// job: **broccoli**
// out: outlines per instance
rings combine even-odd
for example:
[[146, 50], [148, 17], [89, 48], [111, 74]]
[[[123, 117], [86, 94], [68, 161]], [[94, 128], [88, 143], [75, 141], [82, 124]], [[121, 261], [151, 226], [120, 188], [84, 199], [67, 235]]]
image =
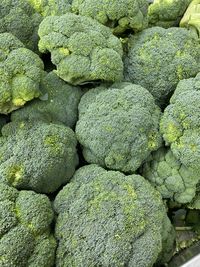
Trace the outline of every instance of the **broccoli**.
[[122, 80], [123, 76], [122, 47], [120, 40], [111, 33], [110, 29], [90, 18], [69, 13], [62, 16], [50, 16], [45, 18], [39, 26], [39, 34], [40, 38], [39, 45], [39, 50], [44, 53], [48, 51], [51, 52], [51, 57], [53, 64], [55, 64], [57, 68], [56, 73], [62, 79], [74, 85], [82, 84], [91, 81], [99, 80], [108, 81], [115, 81]]
[[54, 266], [54, 258], [56, 246], [56, 242], [50, 231], [50, 225], [53, 219], [53, 212], [50, 201], [47, 196], [38, 194], [32, 191], [19, 191], [0, 182], [0, 261], [0, 267], [31, 267], [35, 266], [46, 267], [50, 267]]
[[161, 106], [165, 106], [169, 98], [175, 89], [178, 82], [183, 79], [193, 77], [199, 72], [200, 64], [200, 45], [197, 36], [186, 30], [181, 28], [175, 28], [164, 29], [160, 27], [153, 27], [136, 34], [129, 39], [129, 50], [124, 60], [125, 62], [125, 74], [126, 80], [139, 84], [149, 90], [155, 98], [157, 103]]
[[78, 161], [78, 157], [76, 151], [76, 140], [74, 132], [69, 128], [58, 124], [38, 123], [35, 121], [34, 123], [22, 122], [12, 122], [5, 125], [2, 129], [2, 137], [0, 137], [0, 181], [19, 189], [30, 189], [40, 193], [50, 193], [56, 191], [59, 187], [70, 179], [74, 172]]
[[149, 155], [153, 151], [158, 149], [161, 145], [162, 140], [159, 131], [159, 124], [161, 113], [159, 107], [155, 105], [155, 102], [151, 94], [145, 89], [140, 86], [129, 83], [114, 84], [111, 88], [92, 89], [83, 96], [79, 105], [79, 119], [76, 126], [76, 132], [77, 138], [83, 148], [83, 154], [87, 162], [92, 163], [96, 163], [104, 167], [115, 170], [119, 170], [128, 173], [133, 173]]
[[41, 90], [43, 93], [42, 99], [36, 99], [28, 103], [22, 108], [16, 111], [11, 114], [11, 121], [30, 120], [39, 120], [49, 122], [61, 122], [67, 126], [72, 127], [74, 126], [77, 120], [78, 112], [78, 106], [80, 99], [82, 95], [82, 92], [80, 88], [71, 86], [66, 83], [58, 77], [55, 73], [51, 72], [52, 73], [47, 74], [42, 81]]
[[113, 29], [113, 34], [118, 34], [122, 33], [128, 29], [131, 29], [135, 31], [139, 31], [148, 26], [147, 20], [148, 4], [146, 0], [113, 0], [109, 1], [105, 0], [100, 1], [86, 0], [72, 0], [72, 12], [85, 16], [88, 16]]
[[54, 203], [54, 208], [58, 215], [56, 223], [55, 235], [58, 241], [58, 246], [56, 258], [56, 266], [72, 266], [76, 267], [89, 266], [113, 266], [117, 267], [124, 266], [150, 267], [155, 263], [162, 249], [163, 239], [166, 243], [166, 236], [164, 232], [169, 230], [169, 227], [165, 228], [166, 224], [172, 228], [172, 227], [166, 215], [165, 207], [158, 192], [142, 177], [138, 175], [132, 175], [128, 176], [116, 171], [107, 171], [96, 165], [89, 165], [81, 168], [74, 175], [70, 183], [65, 186], [58, 194]]
[[152, 4], [149, 6], [148, 13], [149, 26], [159, 26], [165, 28], [173, 27], [174, 26], [178, 26], [179, 23], [185, 11], [192, 0], [154, 0]]
[[40, 86], [40, 82], [42, 78], [44, 65], [42, 61], [38, 55], [24, 47], [24, 46], [16, 37], [9, 33], [2, 33], [0, 36], [0, 113], [7, 114], [14, 110], [19, 108], [29, 101], [41, 95]]
[[196, 186], [200, 179], [199, 177], [199, 173], [193, 170], [186, 167], [173, 155], [172, 151], [168, 148], [163, 147], [153, 153], [145, 163], [141, 169], [142, 175], [149, 180], [154, 187], [160, 192], [163, 198], [168, 198], [172, 200], [182, 204], [190, 202], [194, 198], [196, 190]]
[[9, 32], [16, 36], [26, 47], [36, 52], [38, 52], [37, 43], [38, 45], [38, 35], [37, 33], [39, 25], [42, 20], [42, 17], [28, 4], [26, 0], [1, 0], [0, 5], [0, 33]]

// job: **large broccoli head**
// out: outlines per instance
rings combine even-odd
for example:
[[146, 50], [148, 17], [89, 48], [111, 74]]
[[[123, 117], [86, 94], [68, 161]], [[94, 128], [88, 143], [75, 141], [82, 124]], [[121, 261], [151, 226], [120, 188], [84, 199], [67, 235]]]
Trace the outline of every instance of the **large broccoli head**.
[[89, 165], [83, 167], [76, 172], [70, 183], [63, 188], [57, 196], [54, 205], [56, 211], [58, 215], [55, 235], [58, 241], [58, 246], [56, 258], [56, 262], [57, 266], [74, 266], [78, 267], [85, 266], [127, 266], [148, 267], [153, 265], [162, 249], [162, 243], [165, 229], [163, 228], [169, 220], [166, 216], [165, 208], [163, 204], [159, 193], [142, 177], [138, 175], [134, 175], [126, 176], [120, 172], [112, 171], [107, 171], [96, 165]]
[[0, 261], [0, 267], [31, 267], [35, 266], [46, 267], [50, 267], [54, 266], [54, 258], [56, 246], [56, 242], [53, 236], [50, 232], [50, 225], [53, 219], [53, 213], [49, 199], [44, 195], [37, 194], [32, 191], [21, 191], [19, 192], [15, 189], [4, 184], [0, 183]]
[[1, 0], [0, 5], [0, 33], [9, 32], [16, 36], [21, 42], [23, 42], [26, 47], [34, 51], [38, 51], [37, 45], [38, 41], [38, 36], [37, 31], [42, 18], [39, 14], [35, 12], [33, 8], [24, 0]]
[[33, 121], [38, 120], [50, 122], [57, 122], [55, 121], [61, 122], [67, 126], [72, 127], [74, 126], [77, 120], [78, 114], [78, 106], [80, 99], [82, 95], [82, 90], [77, 87], [71, 86], [59, 78], [55, 73], [51, 72], [45, 76], [41, 83], [41, 90], [43, 95], [40, 99], [36, 99], [28, 103], [23, 108], [19, 109], [11, 114], [11, 121], [29, 120]]
[[200, 179], [199, 172], [196, 172], [192, 169], [190, 169], [185, 166], [177, 159], [175, 157], [170, 149], [166, 148], [161, 148], [152, 154], [143, 166], [141, 170], [144, 177], [148, 179], [151, 183], [161, 194], [163, 198], [168, 198], [179, 203], [187, 203], [191, 201], [194, 197], [196, 192], [196, 185]]
[[6, 114], [10, 112], [23, 106], [26, 102], [31, 100], [41, 95], [40, 87], [40, 83], [43, 73], [43, 63], [39, 56], [30, 50], [24, 48], [24, 46], [16, 37], [9, 33], [2, 33], [0, 36], [0, 113]]
[[187, 167], [199, 171], [200, 169], [200, 74], [193, 78], [180, 81], [175, 92], [170, 101], [170, 105], [165, 109], [164, 114], [161, 120], [161, 131], [165, 140], [166, 144], [171, 146], [171, 149], [176, 158], [183, 164]]
[[6, 125], [2, 128], [2, 132], [3, 136], [0, 139], [0, 179], [1, 181], [20, 189], [30, 189], [37, 192], [48, 193], [53, 192], [70, 179], [74, 172], [78, 160], [76, 150], [76, 139], [73, 131], [69, 128], [58, 124], [36, 123], [33, 124], [25, 122], [13, 122]]
[[72, 0], [72, 12], [85, 16], [89, 16], [103, 24], [107, 26], [112, 28], [114, 33], [117, 34], [121, 33], [129, 29], [136, 31], [142, 30], [143, 28], [147, 26], [147, 18], [148, 4], [146, 0], [113, 0], [109, 1], [105, 0], [100, 1], [88, 0]]
[[153, 27], [136, 34], [130, 38], [129, 45], [129, 50], [127, 55], [125, 58], [125, 73], [126, 79], [143, 86], [150, 91], [155, 98], [158, 104], [162, 106], [165, 105], [168, 99], [171, 95], [179, 81], [185, 78], [189, 78], [194, 76], [199, 72], [200, 64], [200, 46], [198, 38], [186, 29], [178, 28], [174, 28], [164, 29], [160, 27]]
[[115, 84], [110, 88], [102, 88], [92, 89], [83, 96], [79, 105], [79, 119], [76, 126], [76, 134], [79, 141], [83, 148], [83, 154], [87, 162], [92, 163], [96, 163], [107, 168], [121, 171], [129, 173], [133, 173], [149, 155], [151, 151], [157, 150], [161, 144], [161, 136], [159, 132], [159, 122], [161, 113], [159, 108], [155, 104], [153, 97], [147, 90], [138, 85], [134, 85], [130, 83]]
[[44, 19], [40, 25], [39, 30], [40, 41], [39, 42], [39, 48], [41, 52], [51, 52], [51, 58], [53, 63], [58, 67], [56, 72], [59, 77], [68, 82], [75, 85], [97, 80], [110, 81], [121, 80], [123, 77], [122, 48], [120, 40], [111, 33], [110, 29], [90, 18], [68, 13], [68, 14], [61, 16], [51, 16]]

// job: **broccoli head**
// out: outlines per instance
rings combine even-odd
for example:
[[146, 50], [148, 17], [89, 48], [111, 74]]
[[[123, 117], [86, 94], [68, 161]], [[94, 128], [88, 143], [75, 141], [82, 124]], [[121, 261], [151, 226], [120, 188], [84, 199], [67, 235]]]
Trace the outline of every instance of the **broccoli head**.
[[109, 1], [105, 0], [101, 1], [85, 0], [72, 0], [72, 12], [85, 16], [88, 16], [113, 29], [113, 33], [118, 34], [122, 33], [128, 29], [133, 29], [131, 30], [137, 31], [141, 30], [145, 27], [147, 27], [147, 20], [148, 4], [146, 0], [113, 0]]
[[161, 114], [159, 107], [155, 105], [154, 97], [145, 89], [140, 86], [129, 83], [114, 84], [112, 87], [105, 89], [99, 88], [89, 90], [81, 99], [79, 106], [79, 119], [76, 126], [76, 134], [79, 141], [83, 148], [83, 154], [87, 162], [92, 163], [96, 163], [104, 167], [129, 173], [133, 173], [149, 155], [153, 151], [158, 149], [161, 145], [161, 136], [159, 132], [159, 122]]
[[56, 246], [56, 242], [53, 236], [50, 232], [50, 225], [53, 219], [53, 212], [50, 201], [47, 196], [36, 193], [32, 191], [19, 191], [7, 185], [0, 183], [0, 193], [1, 191], [0, 200], [0, 267], [31, 267], [35, 266], [46, 267], [50, 267], [54, 266], [54, 258]]
[[89, 266], [113, 266], [117, 267], [124, 266], [151, 267], [156, 261], [158, 256], [162, 249], [163, 237], [165, 240], [164, 227], [167, 219], [165, 209], [159, 193], [142, 177], [138, 175], [132, 175], [128, 176], [116, 171], [107, 171], [96, 165], [89, 165], [81, 168], [76, 172], [71, 181], [60, 191], [55, 200], [54, 207], [58, 215], [56, 225], [55, 235], [58, 241], [58, 246], [56, 258], [56, 266], [72, 266], [76, 267]]
[[42, 61], [39, 56], [30, 50], [26, 49], [22, 43], [13, 35], [9, 33], [2, 33], [0, 36], [0, 113], [6, 114], [10, 112], [23, 106], [26, 102], [31, 100], [41, 95], [40, 86], [40, 82], [42, 78], [44, 65]]
[[161, 194], [163, 198], [168, 198], [172, 200], [182, 204], [190, 202], [194, 198], [196, 191], [196, 186], [200, 179], [199, 172], [195, 172], [193, 169], [190, 169], [185, 166], [173, 155], [172, 151], [168, 148], [163, 147], [158, 150], [152, 154], [142, 167], [141, 172], [144, 177], [148, 179], [151, 183]]
[[40, 25], [39, 30], [40, 41], [39, 42], [39, 50], [42, 52], [51, 52], [51, 57], [53, 64], [55, 64], [57, 68], [56, 73], [59, 77], [68, 82], [75, 85], [86, 83], [90, 81], [100, 80], [107, 81], [117, 81], [123, 79], [122, 46], [120, 40], [112, 34], [110, 29], [90, 18], [69, 13], [62, 16], [50, 16], [45, 18]]
[[160, 27], [153, 27], [136, 34], [130, 38], [129, 45], [129, 50], [125, 58], [125, 74], [126, 80], [139, 84], [149, 90], [155, 98], [157, 103], [161, 106], [166, 106], [166, 103], [175, 89], [178, 82], [183, 79], [193, 77], [199, 72], [200, 64], [200, 45], [197, 36], [185, 29], [179, 28], [175, 28], [164, 29]]
[[80, 88], [72, 86], [66, 83], [58, 77], [55, 73], [52, 72], [47, 74], [44, 78], [41, 83], [41, 89], [43, 96], [28, 103], [23, 108], [19, 109], [11, 114], [11, 120], [14, 121], [33, 120], [40, 121], [38, 120], [49, 122], [61, 122], [67, 126], [72, 127], [74, 126], [77, 120], [78, 114], [78, 106], [80, 99], [82, 95], [82, 91]]
[[78, 163], [78, 157], [76, 151], [76, 140], [74, 132], [70, 128], [63, 126], [65, 125], [42, 123], [12, 122], [5, 125], [2, 129], [2, 137], [0, 137], [0, 181], [10, 185], [19, 189], [30, 189], [37, 192], [48, 193], [56, 191], [60, 186], [68, 181], [74, 173], [76, 164]]

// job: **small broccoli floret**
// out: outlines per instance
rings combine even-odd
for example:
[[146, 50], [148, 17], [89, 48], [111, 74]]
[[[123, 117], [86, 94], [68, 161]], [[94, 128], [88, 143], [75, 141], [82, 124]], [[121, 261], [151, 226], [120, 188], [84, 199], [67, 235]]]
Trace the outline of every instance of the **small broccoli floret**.
[[154, 0], [152, 4], [149, 7], [148, 11], [148, 15], [149, 25], [152, 26], [159, 26], [165, 28], [173, 27], [174, 26], [178, 26], [179, 23], [185, 11], [192, 0]]
[[39, 30], [40, 41], [39, 42], [39, 48], [41, 52], [51, 52], [51, 57], [53, 64], [55, 64], [57, 68], [56, 73], [59, 77], [68, 82], [75, 85], [97, 80], [110, 81], [117, 81], [123, 79], [122, 46], [120, 40], [111, 33], [110, 29], [102, 25], [93, 19], [69, 13], [62, 16], [51, 16], [44, 19], [40, 25]]
[[150, 156], [148, 161], [143, 165], [142, 170], [142, 175], [149, 180], [152, 184], [161, 194], [163, 198], [168, 198], [172, 200], [182, 204], [190, 202], [194, 198], [196, 191], [196, 185], [200, 179], [199, 172], [196, 172], [192, 169], [190, 169], [185, 166], [175, 157], [170, 149], [166, 148], [161, 148]]
[[19, 189], [30, 189], [37, 192], [48, 193], [53, 192], [69, 180], [75, 171], [75, 167], [78, 162], [78, 157], [76, 151], [76, 139], [73, 131], [69, 128], [63, 125], [43, 123], [13, 122], [4, 126], [2, 130], [2, 136], [0, 139], [0, 180]]
[[169, 98], [175, 89], [178, 82], [183, 79], [193, 77], [199, 72], [200, 64], [200, 45], [196, 35], [194, 35], [186, 29], [178, 28], [174, 28], [164, 29], [160, 27], [154, 27], [145, 30], [131, 37], [129, 43], [129, 50], [127, 55], [125, 58], [125, 74], [126, 80], [139, 84], [149, 90], [155, 98], [157, 102], [160, 106], [165, 106]]
[[14, 110], [18, 109], [22, 106], [27, 102], [41, 95], [40, 87], [40, 83], [43, 73], [43, 63], [39, 56], [30, 50], [24, 48], [24, 46], [16, 37], [9, 33], [2, 33], [0, 36], [0, 113], [7, 114]]
[[15, 189], [4, 184], [0, 183], [0, 193], [1, 191], [0, 200], [0, 267], [31, 267], [35, 266], [46, 267], [50, 267], [54, 266], [54, 258], [56, 246], [56, 242], [53, 236], [50, 232], [50, 225], [53, 219], [53, 212], [50, 202], [46, 195], [41, 195], [31, 191], [18, 191]]
[[146, 0], [113, 0], [109, 1], [105, 0], [101, 1], [87, 0], [72, 0], [72, 12], [85, 16], [88, 16], [113, 29], [113, 33], [118, 34], [122, 33], [128, 29], [131, 29], [135, 31], [139, 31], [146, 27], [147, 27], [147, 18], [148, 4]]
[[52, 72], [47, 74], [42, 81], [41, 86], [41, 90], [43, 95], [40, 99], [36, 99], [28, 103], [22, 108], [16, 111], [11, 114], [11, 121], [19, 121], [28, 120], [35, 121], [33, 120], [40, 121], [38, 120], [49, 122], [61, 122], [67, 126], [72, 127], [74, 126], [77, 120], [78, 114], [78, 105], [81, 97], [83, 93], [81, 89], [77, 87], [71, 86], [62, 80], [55, 74]]
[[89, 165], [83, 167], [76, 172], [70, 183], [63, 188], [57, 196], [54, 205], [56, 211], [58, 215], [55, 234], [58, 241], [58, 246], [56, 258], [56, 262], [57, 266], [72, 266], [76, 267], [87, 266], [116, 266], [114, 267], [126, 266], [149, 267], [153, 265], [162, 249], [163, 233], [164, 222], [166, 219], [166, 212], [159, 193], [142, 177], [138, 175], [134, 175], [126, 176], [120, 172], [112, 171], [107, 171], [96, 165]]
[[200, 210], [200, 184], [198, 184], [197, 187], [196, 194], [194, 198], [187, 206], [190, 210], [191, 209]]
[[152, 95], [145, 89], [140, 86], [129, 83], [123, 83], [119, 84], [115, 84], [110, 88], [92, 89], [83, 96], [79, 105], [79, 119], [76, 126], [76, 134], [79, 141], [83, 148], [83, 154], [87, 162], [92, 163], [96, 163], [104, 167], [129, 173], [133, 173], [149, 155], [153, 151], [158, 149], [161, 144], [161, 136], [159, 132], [159, 122], [161, 114], [159, 107], [155, 105]]

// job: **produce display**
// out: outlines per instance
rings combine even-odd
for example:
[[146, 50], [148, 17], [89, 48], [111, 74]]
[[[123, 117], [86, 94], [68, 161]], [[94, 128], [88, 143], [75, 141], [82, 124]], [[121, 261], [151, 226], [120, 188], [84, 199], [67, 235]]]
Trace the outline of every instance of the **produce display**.
[[191, 258], [200, 253], [200, 0], [9, 0], [3, 0], [0, 4], [0, 267], [180, 267]]

